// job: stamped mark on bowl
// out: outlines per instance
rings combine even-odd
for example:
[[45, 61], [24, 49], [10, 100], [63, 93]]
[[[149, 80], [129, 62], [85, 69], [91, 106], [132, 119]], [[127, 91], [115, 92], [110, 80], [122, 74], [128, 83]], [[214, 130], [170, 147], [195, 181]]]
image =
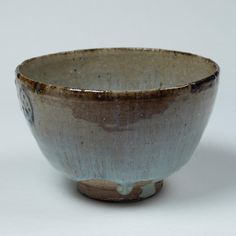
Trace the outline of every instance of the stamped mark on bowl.
[[30, 123], [33, 123], [34, 119], [33, 108], [31, 103], [29, 97], [24, 90], [24, 89], [21, 88], [19, 92], [19, 96], [21, 103], [21, 107], [26, 118]]

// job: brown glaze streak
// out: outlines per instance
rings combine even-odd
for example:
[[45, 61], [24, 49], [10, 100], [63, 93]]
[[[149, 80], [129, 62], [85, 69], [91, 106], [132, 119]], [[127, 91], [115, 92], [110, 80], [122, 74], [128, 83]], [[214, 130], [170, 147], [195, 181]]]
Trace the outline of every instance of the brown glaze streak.
[[[107, 131], [117, 131], [130, 130], [130, 125], [144, 119], [150, 119], [153, 115], [163, 113], [168, 107], [175, 99], [175, 96], [168, 96], [166, 97], [161, 97], [157, 100], [158, 99], [140, 100], [136, 101], [130, 100], [125, 101], [123, 100], [118, 100], [115, 102], [103, 101], [99, 102], [93, 101], [89, 101], [81, 102], [80, 106], [76, 102], [70, 106], [73, 112], [73, 116], [77, 119], [81, 119], [90, 122], [98, 124], [102, 128]], [[94, 113], [94, 107], [100, 112]]]
[[217, 77], [218, 79], [219, 72], [216, 73], [216, 74], [204, 79], [204, 81], [202, 81], [202, 80], [191, 83], [191, 92], [194, 93], [198, 92], [198, 93], [212, 87], [214, 85], [218, 82]]
[[20, 73], [17, 73], [16, 79], [15, 81], [17, 85], [18, 83], [20, 87], [25, 87], [31, 91], [36, 93], [39, 94], [46, 94], [50, 95], [51, 91], [51, 90], [56, 89], [56, 86], [52, 85], [47, 85], [43, 83], [32, 81], [34, 80], [30, 80], [24, 77], [22, 77]]

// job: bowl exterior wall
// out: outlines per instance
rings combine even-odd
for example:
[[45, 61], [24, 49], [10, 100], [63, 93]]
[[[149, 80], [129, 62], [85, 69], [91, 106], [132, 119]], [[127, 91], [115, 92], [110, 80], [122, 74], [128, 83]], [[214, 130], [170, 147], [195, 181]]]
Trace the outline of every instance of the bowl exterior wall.
[[215, 98], [218, 82], [218, 76], [215, 79], [200, 85], [194, 85], [183, 88], [161, 92], [149, 97], [140, 98], [134, 93], [133, 97], [125, 99], [117, 97], [113, 99], [105, 99], [98, 94], [91, 98], [84, 96], [79, 96], [79, 92], [64, 93], [53, 88], [46, 91], [42, 88], [33, 87], [16, 77], [17, 90], [21, 106], [34, 136], [42, 152], [54, 167], [74, 180], [101, 179], [110, 180], [119, 183], [131, 183], [144, 180], [162, 180], [185, 164], [190, 158], [200, 139], [209, 118]]

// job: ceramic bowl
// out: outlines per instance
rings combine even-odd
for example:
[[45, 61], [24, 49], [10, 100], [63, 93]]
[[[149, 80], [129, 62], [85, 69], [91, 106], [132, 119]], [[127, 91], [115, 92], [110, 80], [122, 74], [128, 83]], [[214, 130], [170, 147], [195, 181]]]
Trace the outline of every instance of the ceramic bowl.
[[54, 167], [71, 179], [77, 181], [79, 190], [84, 194], [92, 198], [111, 201], [124, 201], [144, 199], [153, 195], [161, 189], [164, 179], [182, 167], [190, 158], [199, 141], [208, 121], [216, 95], [218, 82], [219, 68], [216, 63], [209, 59], [188, 53], [156, 49], [126, 48], [109, 48], [72, 51], [43, 56], [24, 61], [16, 70], [16, 83], [19, 98], [24, 115], [41, 150]]

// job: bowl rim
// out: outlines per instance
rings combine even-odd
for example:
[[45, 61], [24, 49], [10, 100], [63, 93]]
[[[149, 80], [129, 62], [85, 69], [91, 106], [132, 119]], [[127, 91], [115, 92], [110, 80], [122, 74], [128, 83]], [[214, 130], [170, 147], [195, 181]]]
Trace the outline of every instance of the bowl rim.
[[[20, 81], [34, 92], [42, 94], [53, 95], [64, 94], [76, 96], [81, 97], [87, 97], [100, 99], [135, 98], [150, 98], [154, 96], [160, 96], [164, 95], [173, 94], [182, 90], [189, 89], [192, 91], [201, 89], [201, 87], [214, 81], [219, 77], [220, 69], [219, 65], [216, 62], [209, 58], [201, 56], [197, 54], [187, 52], [165, 49], [154, 48], [134, 47], [106, 47], [100, 48], [82, 49], [52, 53], [27, 59], [17, 66], [15, 72], [16, 76], [16, 80]], [[21, 67], [30, 62], [38, 59], [42, 59], [53, 56], [73, 54], [74, 53], [79, 53], [109, 51], [120, 51], [118, 50], [127, 51], [138, 51], [143, 52], [147, 51], [152, 52], [160, 52], [178, 54], [199, 58], [213, 65], [215, 69], [209, 76], [199, 79], [193, 82], [189, 82], [178, 86], [167, 87], [157, 88], [142, 90], [123, 90], [125, 91], [117, 90], [88, 89], [86, 89], [69, 87], [65, 86], [47, 83], [36, 81], [31, 79], [25, 75], [21, 71]]]

